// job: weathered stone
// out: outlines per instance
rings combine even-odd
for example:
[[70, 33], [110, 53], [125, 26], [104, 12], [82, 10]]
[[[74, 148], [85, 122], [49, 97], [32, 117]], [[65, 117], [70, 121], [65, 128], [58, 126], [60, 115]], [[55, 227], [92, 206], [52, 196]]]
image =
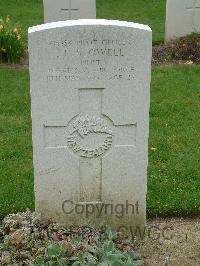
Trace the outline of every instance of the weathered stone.
[[200, 32], [200, 0], [167, 0], [166, 25], [166, 31], [165, 38], [166, 42], [167, 42], [180, 37], [185, 36], [193, 32]]
[[129, 226], [145, 226], [148, 147], [149, 109], [150, 95], [151, 50], [151, 29], [147, 26], [127, 22], [100, 20], [81, 20], [53, 23], [29, 28], [30, 75], [32, 106], [33, 140], [35, 184], [36, 211], [45, 213], [62, 223], [71, 224], [87, 224], [110, 225], [125, 230], [130, 230]]
[[43, 0], [44, 10], [44, 21], [45, 23], [50, 22], [62, 21], [66, 20], [77, 19], [95, 19], [96, 17], [96, 0], [47, 0]]

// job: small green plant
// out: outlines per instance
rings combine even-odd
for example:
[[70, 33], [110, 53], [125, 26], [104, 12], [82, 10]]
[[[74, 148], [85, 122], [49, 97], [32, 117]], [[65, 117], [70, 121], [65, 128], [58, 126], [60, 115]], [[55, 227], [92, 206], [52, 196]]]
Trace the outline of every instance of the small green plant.
[[47, 254], [46, 258], [39, 256], [36, 258], [35, 265], [44, 266], [61, 266], [68, 265], [69, 260], [69, 256], [70, 258], [72, 252], [71, 249], [68, 248], [63, 245], [52, 244], [47, 247]]
[[0, 63], [4, 62], [13, 63], [19, 63], [20, 59], [24, 54], [24, 46], [23, 42], [21, 38], [21, 30], [19, 26], [15, 24], [11, 21], [9, 16], [8, 15], [4, 21], [1, 17], [0, 20]]
[[70, 241], [59, 244], [52, 244], [47, 247], [45, 254], [37, 257], [33, 265], [40, 266], [63, 266], [67, 265], [74, 266], [142, 266], [143, 262], [137, 259], [134, 252], [122, 251], [116, 248], [115, 240], [118, 234], [117, 232], [107, 229], [102, 235], [100, 239], [96, 239], [95, 244], [89, 243], [89, 240], [85, 241], [84, 239], [80, 237], [71, 239]]

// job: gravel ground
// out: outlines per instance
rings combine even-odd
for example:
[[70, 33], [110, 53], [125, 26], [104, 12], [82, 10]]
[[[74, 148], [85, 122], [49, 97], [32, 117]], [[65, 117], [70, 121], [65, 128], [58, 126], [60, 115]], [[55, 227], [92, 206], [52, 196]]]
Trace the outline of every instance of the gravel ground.
[[138, 241], [134, 246], [137, 251], [141, 254], [145, 262], [145, 265], [156, 266], [200, 266], [200, 217], [198, 218], [175, 218], [157, 219], [149, 220], [147, 223], [149, 229], [149, 233], [147, 237], [142, 241]]

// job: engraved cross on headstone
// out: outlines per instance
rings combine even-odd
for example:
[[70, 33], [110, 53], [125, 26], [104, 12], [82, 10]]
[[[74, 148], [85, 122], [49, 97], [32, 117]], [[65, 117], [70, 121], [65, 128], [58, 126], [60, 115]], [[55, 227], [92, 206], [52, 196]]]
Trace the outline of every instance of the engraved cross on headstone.
[[106, 156], [115, 148], [121, 149], [134, 148], [136, 141], [136, 128], [137, 124], [136, 122], [132, 123], [116, 124], [107, 116], [103, 114], [103, 89], [99, 88], [86, 88], [78, 90], [79, 106], [79, 114], [70, 120], [67, 125], [44, 125], [45, 133], [45, 148], [50, 149], [68, 149], [71, 154], [79, 159], [79, 169], [80, 191], [80, 202], [85, 203], [87, 202], [94, 203], [102, 202], [103, 166], [103, 160], [106, 160]]
[[72, 5], [73, 0], [68, 0], [69, 2], [68, 3], [68, 7], [65, 8], [61, 8], [61, 12], [64, 12], [68, 14], [68, 19], [73, 19], [74, 17], [73, 18], [74, 13], [76, 13], [80, 10], [77, 8], [73, 8]]
[[194, 32], [197, 32], [198, 31], [198, 27], [200, 27], [200, 26], [196, 24], [196, 18], [200, 17], [200, 0], [193, 0], [193, 5], [190, 5], [186, 7], [186, 10], [190, 11], [191, 13], [192, 11], [192, 26], [194, 30]]

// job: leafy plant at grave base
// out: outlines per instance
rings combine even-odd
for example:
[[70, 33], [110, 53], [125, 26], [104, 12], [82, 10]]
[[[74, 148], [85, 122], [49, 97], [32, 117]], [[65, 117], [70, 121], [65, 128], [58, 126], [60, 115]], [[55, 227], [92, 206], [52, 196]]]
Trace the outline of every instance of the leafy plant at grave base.
[[24, 53], [24, 44], [21, 38], [21, 30], [19, 26], [11, 21], [9, 16], [8, 15], [4, 21], [1, 17], [0, 20], [0, 63], [4, 62], [13, 63], [17, 63], [19, 62], [21, 57], [23, 57]]
[[190, 60], [194, 62], [195, 63], [200, 63], [200, 34], [196, 33], [193, 33], [187, 36], [183, 37], [182, 37], [171, 43], [172, 53], [172, 57], [173, 59], [184, 60]]
[[116, 247], [114, 242], [114, 238], [118, 235], [118, 233], [108, 229], [102, 235], [101, 239], [96, 241], [95, 245], [89, 244], [84, 242], [82, 238], [76, 238], [72, 240], [61, 245], [57, 244], [52, 244], [47, 247], [46, 256], [38, 256], [35, 261], [33, 265], [42, 266], [62, 266], [66, 265], [77, 266], [93, 266], [97, 265], [102, 266], [142, 266], [143, 262], [135, 259], [135, 255], [133, 251], [129, 252], [125, 251], [126, 252], [119, 251]]

